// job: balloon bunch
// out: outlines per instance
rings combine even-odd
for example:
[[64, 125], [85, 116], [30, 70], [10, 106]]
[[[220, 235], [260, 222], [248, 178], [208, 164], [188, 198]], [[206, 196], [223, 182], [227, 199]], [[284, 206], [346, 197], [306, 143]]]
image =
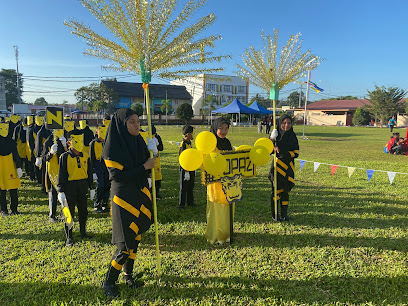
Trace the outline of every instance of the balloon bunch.
[[[191, 148], [185, 150], [180, 154], [179, 159], [180, 166], [187, 171], [194, 171], [203, 165], [206, 172], [214, 176], [220, 176], [227, 170], [228, 164], [225, 157], [221, 153], [213, 152], [215, 150], [217, 142], [215, 135], [208, 131], [203, 131], [197, 135], [195, 142], [197, 149]], [[260, 138], [255, 142], [254, 147], [247, 145], [242, 145], [237, 148], [236, 151], [249, 151], [249, 157], [252, 163], [257, 166], [264, 165], [269, 161], [269, 157], [273, 150], [273, 144], [271, 140], [267, 138]]]

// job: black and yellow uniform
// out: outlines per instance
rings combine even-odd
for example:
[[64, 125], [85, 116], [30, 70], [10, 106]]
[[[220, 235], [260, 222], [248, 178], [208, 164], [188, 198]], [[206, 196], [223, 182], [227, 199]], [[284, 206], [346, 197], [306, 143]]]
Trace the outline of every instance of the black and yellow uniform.
[[17, 173], [17, 168], [21, 168], [21, 160], [17, 151], [16, 143], [8, 134], [6, 137], [0, 136], [0, 207], [2, 215], [8, 215], [8, 212], [6, 198], [6, 193], [8, 189], [10, 193], [11, 202], [10, 209], [12, 214], [17, 214], [18, 200], [18, 194], [17, 190], [21, 185], [19, 177]]
[[38, 184], [42, 185], [41, 184], [42, 182], [41, 175], [41, 170], [37, 167], [35, 165], [36, 158], [35, 151], [35, 143], [37, 136], [38, 133], [41, 128], [42, 127], [38, 125], [34, 123], [34, 124], [30, 125], [27, 130], [27, 144], [28, 148], [27, 157], [31, 164], [32, 173], [30, 173], [30, 178], [34, 180], [36, 177]]
[[110, 193], [111, 183], [110, 183], [108, 170], [102, 157], [103, 141], [101, 141], [96, 137], [90, 144], [90, 159], [93, 171], [97, 176], [97, 185], [95, 199], [94, 204], [94, 208], [99, 212], [109, 212], [108, 204]]
[[[59, 170], [59, 159], [62, 154], [66, 152], [60, 140], [55, 138], [53, 134], [50, 134], [44, 144], [41, 155], [45, 162], [45, 184], [46, 192], [48, 192], [49, 198], [49, 218], [55, 220], [56, 220], [56, 209], [58, 204], [57, 197], [58, 174]], [[56, 143], [57, 145], [57, 152], [53, 154], [50, 152], [51, 146]]]
[[152, 137], [156, 138], [158, 142], [157, 148], [158, 152], [154, 169], [155, 173], [155, 180], [156, 198], [161, 198], [160, 192], [162, 179], [162, 175], [160, 157], [160, 152], [164, 150], [164, 148], [163, 143], [161, 138], [157, 133], [156, 129], [154, 125], [151, 125], [152, 129]]
[[117, 295], [117, 290], [115, 284], [123, 267], [126, 280], [129, 285], [136, 285], [132, 275], [133, 267], [137, 249], [141, 239], [141, 235], [149, 229], [153, 220], [153, 210], [151, 196], [148, 186], [148, 171], [145, 170], [144, 164], [149, 158], [149, 153], [145, 141], [141, 135], [136, 136], [132, 136], [128, 131], [126, 123], [128, 119], [136, 113], [132, 110], [128, 109], [120, 109], [114, 114], [109, 126], [105, 140], [102, 156], [108, 169], [111, 182], [112, 214], [112, 243], [116, 245], [117, 249], [114, 254], [110, 264], [105, 283], [104, 288], [108, 295], [109, 290], [113, 290]]
[[[193, 192], [195, 180], [195, 171], [185, 171], [180, 165], [179, 174], [180, 185], [179, 200], [179, 209], [184, 209], [186, 203], [191, 206], [195, 206], [194, 201], [194, 197]], [[179, 155], [185, 150], [192, 147], [191, 140], [183, 139], [179, 146]], [[185, 135], [188, 133], [193, 133], [193, 127], [189, 126], [183, 126], [183, 134]], [[190, 176], [190, 180], [185, 180], [185, 173], [188, 172]]]
[[45, 124], [43, 124], [37, 134], [35, 141], [34, 154], [36, 157], [41, 159], [41, 166], [39, 167], [41, 172], [41, 191], [46, 194], [45, 180], [46, 182], [46, 169], [45, 162], [46, 162], [42, 155], [43, 150], [43, 146], [48, 137], [53, 134], [50, 130], [46, 129]]
[[13, 139], [16, 143], [17, 147], [17, 150], [22, 162], [24, 165], [27, 176], [29, 173], [29, 168], [27, 160], [27, 146], [26, 141], [27, 133], [27, 121], [25, 117], [24, 121], [21, 121], [15, 128], [13, 132]]
[[294, 176], [294, 159], [298, 157], [299, 153], [299, 146], [297, 137], [292, 128], [286, 132], [281, 129], [281, 125], [284, 120], [289, 118], [292, 123], [292, 118], [287, 115], [282, 115], [278, 121], [278, 135], [274, 143], [275, 146], [279, 148], [279, 153], [277, 153], [277, 158], [276, 162], [277, 166], [277, 191], [278, 203], [280, 203], [280, 219], [278, 211], [278, 219], [275, 215], [274, 200], [274, 162], [272, 162], [269, 175], [269, 178], [272, 184], [271, 203], [272, 215], [273, 219], [277, 220], [288, 221], [287, 211], [288, 213], [289, 194], [295, 183]]
[[[61, 193], [65, 193], [71, 215], [73, 218], [75, 211], [75, 206], [77, 206], [78, 212], [78, 219], [80, 227], [80, 233], [83, 238], [87, 238], [86, 229], [86, 225], [88, 213], [87, 208], [87, 198], [88, 188], [93, 189], [92, 171], [90, 164], [89, 155], [85, 152], [81, 152], [77, 155], [70, 149], [60, 156], [58, 178], [57, 191]], [[67, 236], [67, 239], [73, 239], [72, 234], [72, 229], [68, 231], [68, 227], [65, 224], [65, 232]]]
[[92, 131], [87, 124], [87, 122], [86, 121], [86, 126], [83, 128], [78, 130], [84, 135], [84, 147], [85, 145], [83, 152], [86, 152], [88, 155], [90, 151], [89, 152], [90, 148], [89, 147], [91, 142], [95, 137], [94, 133]]

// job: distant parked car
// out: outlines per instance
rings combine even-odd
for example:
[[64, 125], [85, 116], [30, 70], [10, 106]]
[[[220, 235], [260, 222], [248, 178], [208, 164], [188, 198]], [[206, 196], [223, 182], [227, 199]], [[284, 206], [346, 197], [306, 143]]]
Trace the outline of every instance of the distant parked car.
[[45, 110], [40, 110], [42, 111], [39, 111], [34, 115], [39, 116], [45, 116], [46, 112]]

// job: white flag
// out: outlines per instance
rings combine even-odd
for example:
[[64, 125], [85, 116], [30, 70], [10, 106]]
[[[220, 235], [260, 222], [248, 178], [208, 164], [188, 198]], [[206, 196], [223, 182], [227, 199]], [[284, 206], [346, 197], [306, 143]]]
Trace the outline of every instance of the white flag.
[[389, 178], [390, 184], [392, 184], [396, 174], [396, 172], [387, 172]]
[[315, 173], [318, 168], [319, 168], [320, 164], [319, 162], [314, 162], [314, 171]]
[[354, 167], [348, 167], [348, 173], [349, 179], [353, 173], [354, 172], [356, 168]]

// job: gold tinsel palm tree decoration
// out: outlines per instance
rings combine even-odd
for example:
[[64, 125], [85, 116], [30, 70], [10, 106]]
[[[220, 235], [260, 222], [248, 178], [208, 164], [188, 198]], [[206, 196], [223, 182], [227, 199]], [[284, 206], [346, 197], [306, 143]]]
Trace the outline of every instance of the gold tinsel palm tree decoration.
[[[278, 42], [279, 30], [274, 30], [273, 36], [261, 34], [264, 45], [264, 50], [257, 51], [253, 46], [246, 50], [242, 57], [245, 67], [236, 64], [239, 70], [237, 74], [246, 79], [251, 83], [265, 90], [270, 93], [270, 99], [273, 100], [273, 116], [274, 130], [271, 134], [275, 136], [277, 132], [276, 119], [276, 102], [279, 98], [279, 91], [286, 85], [297, 80], [304, 75], [307, 70], [311, 70], [317, 67], [317, 61], [313, 61], [318, 58], [308, 50], [302, 54], [301, 47], [302, 41], [299, 39], [301, 34], [291, 35], [285, 46], [281, 50], [278, 57]], [[276, 152], [274, 152], [274, 201], [275, 215], [277, 218], [277, 186], [276, 163]]]
[[[145, 92], [149, 132], [149, 136], [151, 139], [151, 121], [148, 85], [151, 81], [152, 76], [170, 79], [179, 79], [206, 73], [213, 73], [222, 71], [222, 67], [196, 67], [208, 64], [219, 63], [222, 59], [231, 57], [223, 55], [215, 56], [205, 49], [214, 48], [214, 41], [221, 39], [219, 35], [205, 37], [197, 40], [197, 36], [215, 22], [215, 17], [212, 13], [202, 17], [196, 23], [189, 21], [196, 11], [204, 6], [207, 0], [189, 0], [177, 15], [178, 0], [80, 0], [83, 6], [87, 8], [113, 35], [113, 39], [106, 38], [94, 31], [83, 23], [73, 19], [64, 23], [71, 29], [72, 33], [84, 39], [88, 46], [84, 54], [93, 57], [104, 59], [111, 63], [106, 68], [116, 71], [129, 71], [140, 74]], [[160, 266], [157, 221], [156, 196], [154, 171], [152, 171], [152, 187], [158, 271], [160, 275]]]

